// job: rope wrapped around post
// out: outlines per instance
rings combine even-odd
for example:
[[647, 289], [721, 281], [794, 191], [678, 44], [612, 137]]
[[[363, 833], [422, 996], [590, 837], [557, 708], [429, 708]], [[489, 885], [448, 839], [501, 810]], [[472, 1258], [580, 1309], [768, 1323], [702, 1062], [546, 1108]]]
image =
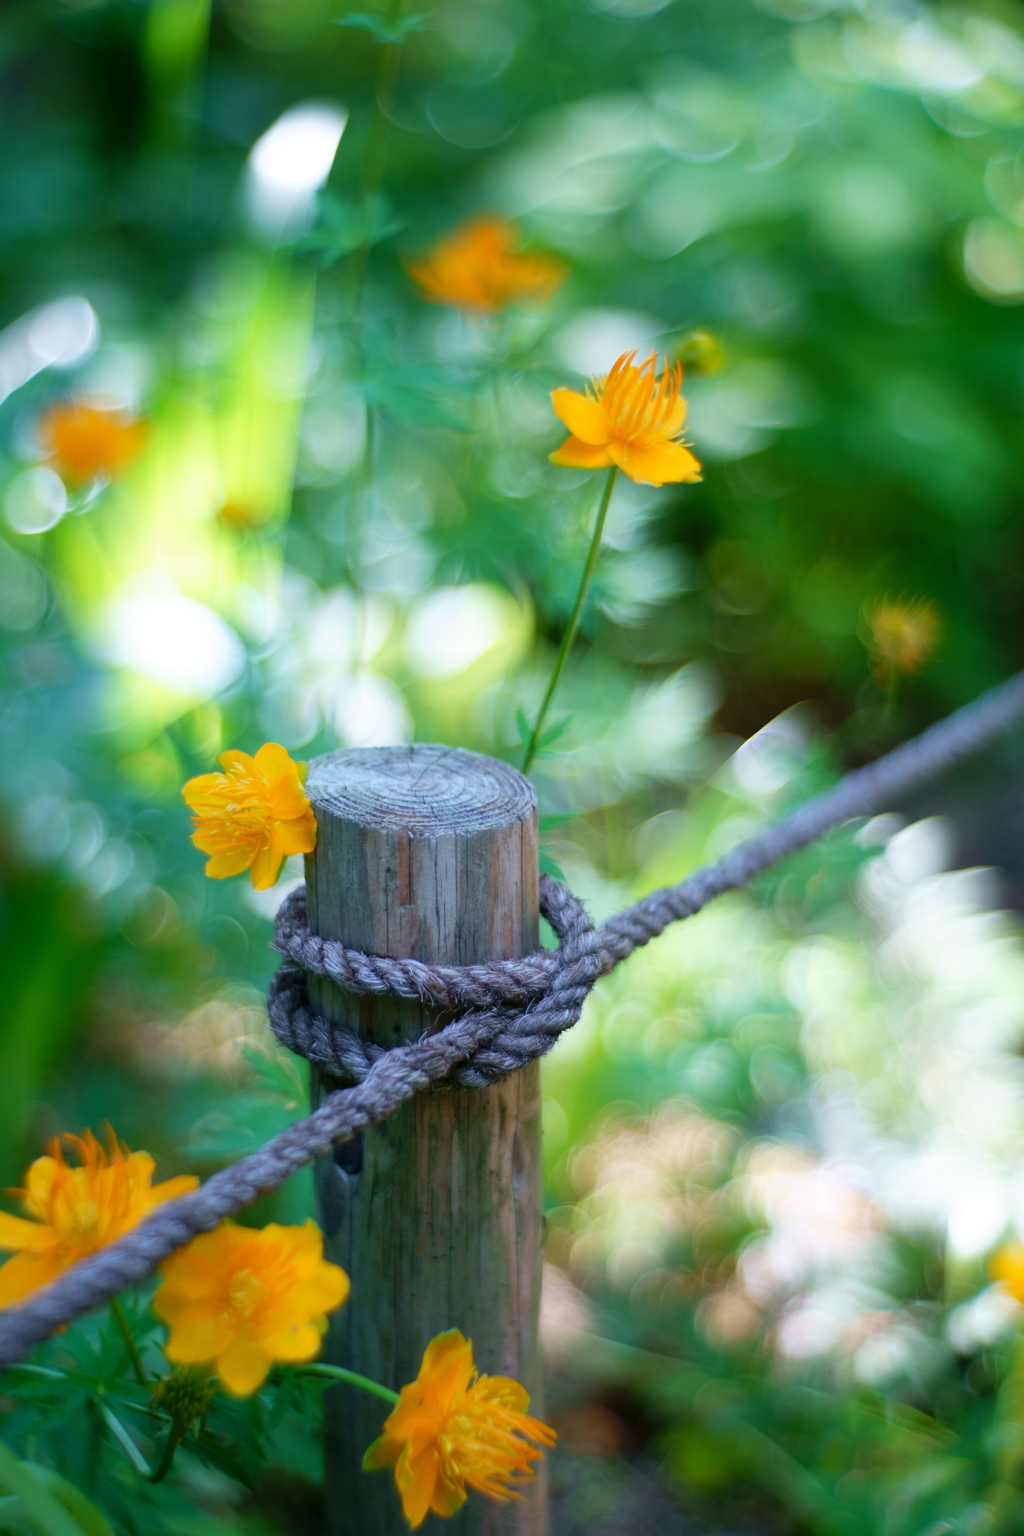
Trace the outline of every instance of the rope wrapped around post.
[[[334, 1092], [320, 1108], [196, 1190], [158, 1208], [138, 1226], [21, 1303], [0, 1313], [0, 1366], [15, 1362], [37, 1343], [151, 1273], [170, 1253], [280, 1184], [303, 1165], [386, 1116], [411, 1096], [447, 1079], [482, 1086], [549, 1050], [561, 1033], [577, 1021], [595, 981], [674, 922], [696, 913], [714, 897], [737, 887], [841, 823], [883, 809], [977, 752], [1024, 718], [1024, 673], [1019, 674], [872, 764], [850, 774], [720, 860], [673, 886], [654, 892], [595, 931], [574, 895], [555, 881], [544, 882], [544, 911], [558, 938], [560, 949], [518, 961], [459, 969], [357, 955], [307, 934], [298, 901], [286, 908], [276, 942], [286, 956], [270, 999], [275, 1032], [295, 1048], [325, 1052], [333, 1070], [358, 1080]], [[468, 1006], [468, 1010], [431, 1035], [373, 1056], [310, 1013], [304, 998], [303, 972], [320, 968], [336, 982], [357, 990], [414, 988], [402, 996], [428, 996], [444, 1007]]]

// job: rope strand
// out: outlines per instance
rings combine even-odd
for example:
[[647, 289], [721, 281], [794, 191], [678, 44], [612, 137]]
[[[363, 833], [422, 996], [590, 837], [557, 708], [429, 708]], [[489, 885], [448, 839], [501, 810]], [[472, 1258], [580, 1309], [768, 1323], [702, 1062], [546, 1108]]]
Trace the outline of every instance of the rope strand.
[[[560, 941], [559, 950], [510, 962], [456, 969], [361, 955], [307, 933], [301, 900], [286, 902], [274, 943], [285, 957], [273, 985], [269, 1006], [272, 1026], [280, 1038], [337, 1074], [358, 1079], [248, 1157], [213, 1176], [199, 1189], [161, 1206], [129, 1233], [70, 1269], [32, 1297], [0, 1313], [0, 1366], [11, 1364], [49, 1335], [148, 1275], [176, 1249], [279, 1185], [303, 1165], [383, 1118], [416, 1093], [443, 1082], [482, 1087], [544, 1053], [578, 1018], [595, 981], [675, 921], [694, 914], [716, 896], [739, 886], [848, 819], [886, 808], [980, 750], [1024, 717], [1023, 672], [884, 757], [850, 774], [720, 860], [675, 885], [654, 892], [595, 931], [581, 904], [565, 887], [546, 878], [542, 883], [542, 907]], [[304, 975], [312, 970], [354, 990], [392, 991], [448, 1007], [469, 1007], [460, 1017], [416, 1043], [374, 1053], [356, 1036], [309, 1012]]]

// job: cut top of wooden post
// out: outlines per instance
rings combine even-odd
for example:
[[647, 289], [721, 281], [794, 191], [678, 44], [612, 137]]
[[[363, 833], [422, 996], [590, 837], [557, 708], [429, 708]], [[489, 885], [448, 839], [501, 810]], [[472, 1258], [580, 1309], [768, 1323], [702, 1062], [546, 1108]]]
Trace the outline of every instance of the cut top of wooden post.
[[537, 858], [536, 797], [530, 782], [510, 765], [462, 749], [433, 745], [343, 750], [313, 760], [306, 787], [318, 820], [318, 848], [307, 862], [309, 917], [312, 930], [369, 953], [451, 965], [517, 957], [537, 949]]

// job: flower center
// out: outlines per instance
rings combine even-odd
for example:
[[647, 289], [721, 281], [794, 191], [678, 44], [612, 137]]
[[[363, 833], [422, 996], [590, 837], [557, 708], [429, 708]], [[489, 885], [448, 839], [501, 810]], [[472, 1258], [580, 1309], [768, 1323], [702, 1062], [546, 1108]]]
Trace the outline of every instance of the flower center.
[[66, 1231], [68, 1236], [80, 1242], [87, 1243], [96, 1238], [99, 1221], [99, 1211], [95, 1202], [88, 1200], [79, 1200], [72, 1206], [66, 1221]]
[[246, 1318], [250, 1316], [256, 1305], [262, 1287], [259, 1278], [252, 1270], [242, 1269], [235, 1273], [227, 1294], [228, 1311], [236, 1318]]

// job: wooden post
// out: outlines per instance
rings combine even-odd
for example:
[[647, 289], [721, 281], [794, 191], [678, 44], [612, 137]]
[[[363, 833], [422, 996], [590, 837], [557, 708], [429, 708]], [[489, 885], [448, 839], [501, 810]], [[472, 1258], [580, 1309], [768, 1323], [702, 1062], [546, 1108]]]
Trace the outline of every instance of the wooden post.
[[[539, 1413], [541, 1384], [537, 1339], [541, 1240], [539, 1067], [536, 1063], [488, 1090], [439, 1089], [426, 1092], [316, 1167], [317, 1196], [328, 1254], [351, 1275], [352, 1298], [334, 1318], [323, 1356], [398, 1389], [416, 1376], [423, 1351], [432, 1336], [456, 1326], [471, 1340], [480, 1371], [513, 1376], [525, 1385]], [[463, 750], [422, 745], [334, 752], [312, 762], [307, 787], [318, 822], [318, 847], [307, 860], [308, 917], [312, 931], [367, 952], [453, 964], [525, 955], [538, 945], [538, 860], [536, 799], [530, 782], [506, 764]], [[387, 1406], [346, 1386], [328, 1393], [325, 1436], [328, 1527], [332, 1536], [401, 1536], [407, 1529], [390, 1474], [360, 1472], [362, 1453], [379, 1432]], [[311, 1001], [317, 1010], [385, 1046], [413, 1039], [442, 1020], [416, 1002], [346, 993], [333, 984], [310, 978]], [[460, 1514], [447, 1521], [429, 1515], [422, 1530], [446, 1536], [544, 1536], [547, 1530], [543, 1475], [522, 1500], [502, 1506], [472, 1493]], [[314, 1072], [314, 1100], [332, 1087]]]

